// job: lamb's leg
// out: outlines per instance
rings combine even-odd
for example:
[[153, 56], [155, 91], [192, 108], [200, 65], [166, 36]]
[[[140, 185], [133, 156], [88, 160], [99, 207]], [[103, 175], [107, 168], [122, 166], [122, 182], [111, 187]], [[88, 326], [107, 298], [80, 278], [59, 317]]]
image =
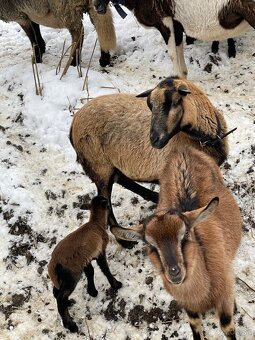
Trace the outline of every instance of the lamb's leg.
[[116, 38], [114, 25], [112, 17], [112, 13], [108, 5], [107, 10], [104, 15], [98, 14], [93, 5], [88, 9], [88, 13], [92, 22], [96, 29], [101, 50], [101, 56], [99, 60], [100, 65], [103, 67], [110, 65], [110, 55], [109, 50], [116, 48]]
[[37, 63], [41, 63], [42, 61], [42, 56], [45, 51], [45, 42], [41, 36], [40, 27], [38, 24], [33, 22], [29, 20], [21, 22], [20, 25], [23, 30], [24, 30], [28, 37], [31, 43], [31, 44], [34, 48], [35, 54], [35, 58]]
[[72, 50], [71, 55], [72, 53], [72, 58], [71, 65], [74, 66], [79, 65], [81, 62], [81, 53], [83, 44], [84, 36], [84, 30], [82, 24], [82, 22], [80, 26], [78, 29], [72, 30], [74, 29], [69, 29], [72, 39]]
[[73, 291], [75, 287], [77, 282], [73, 280], [69, 281], [66, 281], [62, 279], [62, 282], [57, 295], [57, 302], [58, 310], [63, 322], [64, 327], [68, 329], [72, 332], [78, 332], [78, 328], [76, 324], [71, 317], [68, 310], [69, 302], [68, 298]]
[[105, 252], [99, 255], [99, 256], [96, 260], [101, 270], [106, 277], [107, 277], [108, 281], [113, 289], [116, 290], [117, 290], [122, 287], [122, 283], [115, 278], [111, 273], [108, 265]]
[[88, 283], [87, 287], [87, 291], [90, 296], [95, 297], [98, 295], [98, 292], [95, 287], [94, 280], [94, 269], [91, 263], [84, 268], [84, 271], [87, 278]]
[[193, 339], [196, 340], [200, 340], [204, 339], [202, 329], [202, 323], [201, 316], [197, 313], [196, 313], [186, 310], [187, 314], [188, 314], [190, 326], [193, 334]]

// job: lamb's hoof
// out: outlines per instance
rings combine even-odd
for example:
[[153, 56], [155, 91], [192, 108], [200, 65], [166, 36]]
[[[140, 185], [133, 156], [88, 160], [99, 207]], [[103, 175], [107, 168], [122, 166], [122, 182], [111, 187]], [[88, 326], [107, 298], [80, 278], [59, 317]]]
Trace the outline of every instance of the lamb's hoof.
[[129, 241], [117, 239], [118, 243], [124, 248], [129, 249], [131, 249], [138, 243], [134, 241]]
[[95, 289], [88, 289], [87, 291], [90, 296], [95, 297], [98, 295], [98, 291]]

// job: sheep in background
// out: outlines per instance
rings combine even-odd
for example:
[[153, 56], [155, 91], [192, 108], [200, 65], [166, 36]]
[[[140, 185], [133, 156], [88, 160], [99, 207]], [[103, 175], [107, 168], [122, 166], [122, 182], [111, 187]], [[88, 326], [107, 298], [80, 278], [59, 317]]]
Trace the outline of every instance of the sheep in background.
[[91, 202], [91, 213], [89, 221], [73, 232], [68, 235], [61, 241], [57, 245], [53, 251], [51, 259], [48, 268], [49, 275], [54, 285], [53, 293], [57, 301], [58, 310], [63, 322], [64, 327], [69, 329], [72, 332], [78, 332], [78, 327], [71, 317], [68, 311], [68, 307], [72, 304], [72, 300], [67, 300], [75, 288], [80, 278], [83, 271], [84, 271], [88, 281], [87, 290], [88, 294], [94, 297], [97, 296], [98, 292], [95, 287], [94, 280], [94, 270], [91, 261], [95, 259], [103, 273], [107, 278], [112, 288], [116, 290], [122, 287], [122, 284], [113, 277], [108, 266], [106, 255], [106, 248], [109, 240], [106, 228], [107, 226], [108, 200], [101, 196], [96, 196]]
[[[118, 225], [112, 210], [111, 201], [111, 195], [113, 183], [117, 183], [145, 198], [157, 202], [158, 194], [146, 189], [133, 181], [150, 182], [158, 182], [167, 160], [171, 155], [172, 149], [187, 144], [191, 144], [209, 154], [219, 165], [226, 159], [228, 152], [227, 139], [220, 139], [226, 132], [226, 123], [222, 114], [211, 103], [205, 93], [198, 88], [195, 84], [185, 79], [173, 78], [167, 78], [158, 85], [154, 90], [147, 91], [140, 96], [149, 95], [148, 104], [153, 109], [152, 116], [144, 98], [139, 98], [130, 94], [114, 94], [101, 96], [93, 99], [81, 108], [74, 116], [70, 131], [70, 140], [77, 154], [77, 160], [82, 166], [85, 172], [96, 185], [99, 194], [108, 198], [110, 211], [108, 221], [111, 226]], [[150, 132], [151, 118], [153, 128], [155, 123], [156, 131], [151, 133], [153, 148], [150, 142]], [[157, 125], [158, 114], [156, 115], [158, 109], [163, 121]], [[157, 136], [158, 126], [162, 125], [162, 130]]]
[[97, 32], [101, 50], [100, 65], [103, 66], [110, 64], [110, 57], [109, 50], [115, 48], [116, 44], [116, 37], [112, 18], [112, 14], [108, 6], [105, 15], [99, 15], [95, 10], [91, 0], [68, 0], [64, 1], [58, 0], [44, 0], [40, 1], [32, 0], [14, 0], [10, 1], [4, 0], [0, 0], [0, 20], [7, 22], [13, 21], [18, 23], [27, 35], [35, 49], [35, 58], [38, 63], [42, 62], [42, 56], [45, 51], [45, 43], [41, 35], [40, 29], [40, 25], [55, 28], [67, 28], [72, 36], [72, 45], [76, 47], [73, 52], [71, 65], [75, 66], [77, 62], [80, 63], [80, 54], [76, 54], [79, 47], [82, 47], [84, 37], [82, 19], [85, 12], [89, 14], [91, 20], [95, 27]]
[[133, 241], [141, 239], [147, 244], [149, 257], [162, 278], [166, 290], [181, 304], [188, 314], [193, 335], [195, 340], [203, 339], [201, 315], [212, 308], [216, 309], [219, 316], [221, 328], [228, 340], [236, 340], [233, 320], [234, 302], [234, 284], [233, 261], [241, 239], [241, 232], [242, 228], [239, 208], [233, 196], [224, 184], [220, 169], [208, 155], [190, 145], [185, 145], [172, 151], [165, 168], [160, 177], [160, 192], [159, 203], [155, 212], [146, 222], [132, 228], [113, 227], [112, 232], [120, 239]]
[[[255, 29], [255, 2], [250, 0], [212, 0], [208, 1], [166, 0], [143, 0], [135, 1], [127, 0], [123, 1], [117, 0], [112, 0], [112, 4], [124, 4], [128, 9], [132, 11], [139, 22], [145, 26], [158, 28], [168, 47], [168, 50], [173, 68], [172, 74], [182, 77], [187, 77], [187, 69], [184, 57], [183, 44], [183, 32], [187, 35], [200, 40], [208, 41], [223, 40], [237, 36], [244, 32], [248, 31], [251, 26]], [[107, 6], [111, 0], [93, 0], [95, 7], [99, 13], [104, 14]]]

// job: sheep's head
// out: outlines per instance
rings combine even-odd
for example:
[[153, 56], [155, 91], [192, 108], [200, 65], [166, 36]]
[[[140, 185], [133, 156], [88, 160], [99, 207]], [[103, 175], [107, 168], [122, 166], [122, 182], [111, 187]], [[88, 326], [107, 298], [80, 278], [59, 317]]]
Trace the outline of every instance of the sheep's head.
[[168, 284], [179, 285], [185, 280], [187, 268], [186, 267], [186, 260], [184, 257], [185, 248], [189, 247], [194, 241], [195, 237], [194, 232], [194, 227], [201, 222], [207, 219], [214, 211], [218, 204], [219, 200], [216, 196], [208, 205], [198, 209], [182, 213], [178, 213], [173, 211], [160, 211], [148, 219], [146, 223], [130, 228], [113, 227], [111, 230], [115, 236], [121, 239], [134, 241], [141, 239], [147, 244], [149, 251], [148, 253], [151, 261], [160, 274], [164, 277], [164, 281]]
[[154, 89], [146, 91], [136, 97], [147, 97], [147, 102], [148, 106], [152, 112], [150, 135], [151, 143], [153, 147], [160, 149], [164, 147], [172, 137], [180, 131], [180, 123], [184, 112], [182, 104], [183, 98], [190, 93], [191, 93], [185, 81], [175, 77], [169, 77], [159, 83]]
[[95, 8], [97, 12], [97, 13], [101, 14], [105, 14], [107, 10], [107, 7], [109, 3], [109, 0], [94, 0], [93, 3]]

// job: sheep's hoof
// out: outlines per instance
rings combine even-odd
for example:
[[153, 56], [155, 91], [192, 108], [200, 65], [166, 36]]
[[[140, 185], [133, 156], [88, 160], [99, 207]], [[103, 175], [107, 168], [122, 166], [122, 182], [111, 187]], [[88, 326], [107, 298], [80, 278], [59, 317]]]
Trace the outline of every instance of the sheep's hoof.
[[115, 281], [111, 287], [113, 288], [111, 289], [117, 290], [121, 288], [122, 287], [122, 283], [120, 281], [116, 280]]
[[99, 63], [101, 67], [104, 67], [108, 65], [111, 65], [110, 58], [110, 53], [108, 52], [101, 51], [101, 56], [99, 60]]
[[78, 328], [77, 324], [75, 322], [71, 321], [66, 325], [65, 324], [65, 328], [70, 329], [68, 330], [72, 333], [74, 333], [78, 332], [79, 329]]
[[129, 241], [117, 239], [117, 242], [124, 248], [129, 249], [131, 249], [138, 243], [134, 241]]
[[90, 296], [95, 297], [98, 295], [98, 291], [95, 289], [87, 289], [87, 291]]

